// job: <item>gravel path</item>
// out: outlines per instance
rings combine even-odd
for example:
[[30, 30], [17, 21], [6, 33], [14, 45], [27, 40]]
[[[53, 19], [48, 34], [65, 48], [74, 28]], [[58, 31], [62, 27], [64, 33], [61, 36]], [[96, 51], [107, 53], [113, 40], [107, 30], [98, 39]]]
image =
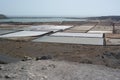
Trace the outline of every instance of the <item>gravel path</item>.
[[23, 61], [16, 63], [6, 64], [8, 65], [4, 64], [0, 64], [0, 80], [120, 80], [120, 69], [114, 69], [103, 66], [98, 65], [86, 64], [80, 64], [71, 62], [59, 61], [42, 60], [34, 61], [36, 60], [32, 60], [28, 61]]

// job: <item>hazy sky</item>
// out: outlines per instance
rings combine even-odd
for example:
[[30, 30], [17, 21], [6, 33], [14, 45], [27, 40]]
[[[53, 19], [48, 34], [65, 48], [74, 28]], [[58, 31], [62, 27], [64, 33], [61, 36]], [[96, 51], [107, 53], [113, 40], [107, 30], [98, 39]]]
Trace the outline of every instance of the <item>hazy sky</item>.
[[27, 16], [60, 16], [58, 17], [63, 16], [73, 16], [77, 17], [78, 15], [78, 17], [87, 16], [97, 16], [114, 15], [120, 15], [120, 0], [0, 0], [0, 14], [3, 14], [11, 16], [24, 16], [22, 15]]

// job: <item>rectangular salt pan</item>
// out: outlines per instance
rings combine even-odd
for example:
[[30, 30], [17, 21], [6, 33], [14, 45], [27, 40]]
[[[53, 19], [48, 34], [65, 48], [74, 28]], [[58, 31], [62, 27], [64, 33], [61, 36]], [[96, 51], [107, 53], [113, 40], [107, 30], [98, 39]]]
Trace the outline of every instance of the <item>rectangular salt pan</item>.
[[89, 31], [86, 33], [113, 33], [113, 31]]
[[7, 37], [23, 37], [36, 36], [42, 35], [48, 33], [48, 32], [35, 31], [21, 31], [13, 33], [0, 36], [0, 37], [4, 37], [2, 38]]
[[112, 31], [113, 30], [113, 26], [101, 26], [97, 25], [97, 26], [90, 30], [95, 31]]
[[120, 39], [114, 39], [106, 38], [106, 45], [120, 45]]
[[87, 26], [81, 25], [83, 26], [76, 26], [70, 29], [73, 30], [85, 30], [83, 31], [88, 30], [89, 30], [95, 26]]
[[50, 36], [59, 36], [72, 37], [90, 37], [93, 38], [91, 37], [102, 38], [103, 36], [103, 34], [97, 34], [85, 33], [69, 33], [57, 32], [59, 33], [55, 33]]
[[120, 39], [120, 34], [115, 34], [107, 33], [109, 34], [105, 34], [105, 38], [109, 38]]
[[73, 37], [57, 37], [49, 36], [46, 36], [33, 40], [33, 42], [45, 42], [58, 43], [63, 43], [76, 44], [80, 44], [93, 45], [103, 45], [103, 38], [87, 38]]
[[61, 26], [49, 25], [39, 25], [41, 26], [36, 26], [26, 27], [22, 29], [25, 30], [31, 30], [38, 31], [36, 30], [43, 31], [53, 31], [64, 30], [69, 28], [73, 26]]
[[76, 30], [68, 29], [69, 30], [65, 30], [64, 32], [73, 33], [86, 33], [87, 31], [80, 30]]
[[0, 30], [0, 35], [7, 34], [8, 33], [15, 32], [15, 30]]

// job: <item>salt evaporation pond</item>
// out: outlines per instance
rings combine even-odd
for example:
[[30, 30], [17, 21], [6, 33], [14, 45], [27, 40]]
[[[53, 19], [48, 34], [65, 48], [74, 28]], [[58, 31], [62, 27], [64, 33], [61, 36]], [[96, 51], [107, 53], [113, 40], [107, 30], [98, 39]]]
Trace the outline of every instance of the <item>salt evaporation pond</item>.
[[93, 38], [91, 37], [96, 38], [102, 38], [103, 36], [103, 34], [97, 34], [85, 33], [68, 33], [62, 32], [59, 32], [55, 33], [49, 36], [57, 36], [70, 37], [90, 37]]
[[16, 32], [16, 30], [5, 30], [1, 29], [0, 31], [0, 35], [6, 34], [9, 33]]
[[82, 44], [95, 45], [103, 45], [104, 41], [104, 39], [102, 38], [87, 38], [73, 37], [60, 37], [48, 36], [44, 36], [42, 37], [41, 37], [37, 39], [33, 40], [33, 42], [45, 42], [58, 43], [63, 43], [76, 44]]
[[113, 39], [107, 38], [106, 41], [106, 45], [120, 45], [120, 39]]
[[113, 31], [89, 31], [86, 33], [113, 33]]
[[23, 30], [27, 30], [38, 31], [51, 31], [55, 32], [60, 30], [64, 30], [72, 27], [73, 26], [61, 26], [49, 25], [41, 25], [37, 26], [32, 26], [23, 28]]
[[47, 33], [49, 32], [36, 31], [21, 31], [17, 32], [4, 35], [1, 35], [0, 37], [3, 38], [16, 37], [24, 37], [33, 36], [37, 36], [42, 35]]

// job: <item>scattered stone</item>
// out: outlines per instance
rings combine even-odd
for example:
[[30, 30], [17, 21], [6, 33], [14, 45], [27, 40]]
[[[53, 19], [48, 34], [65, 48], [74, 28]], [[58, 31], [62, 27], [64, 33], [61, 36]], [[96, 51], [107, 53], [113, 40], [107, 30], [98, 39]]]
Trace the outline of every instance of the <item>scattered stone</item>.
[[56, 67], [54, 64], [49, 64], [48, 66], [44, 66], [40, 69], [42, 70], [45, 70], [52, 69]]
[[6, 75], [5, 74], [5, 78], [10, 78], [10, 76]]
[[4, 69], [3, 68], [3, 66], [0, 66], [0, 70]]
[[111, 52], [106, 52], [102, 54], [105, 55], [107, 57], [115, 58], [116, 59], [120, 59], [120, 52], [115, 52], [117, 53]]
[[115, 53], [117, 54], [113, 54], [113, 55], [116, 59], [120, 59], [120, 52]]
[[113, 53], [111, 52], [106, 52], [102, 54], [108, 57], [114, 56], [113, 55]]
[[23, 70], [26, 68], [22, 67], [20, 68]]
[[9, 75], [5, 75], [5, 78], [9, 79], [7, 78], [11, 78], [13, 77]]
[[21, 60], [24, 61], [32, 60], [32, 58], [28, 56], [23, 56], [25, 57]]
[[39, 79], [42, 80], [47, 80], [47, 76], [43, 76]]
[[17, 77], [17, 75], [15, 74], [10, 74], [3, 76], [7, 79], [9, 79]]
[[47, 67], [42, 67], [41, 70], [47, 70]]
[[104, 56], [101, 56], [102, 59], [104, 59]]
[[36, 57], [36, 61], [41, 59], [41, 57]]
[[79, 62], [82, 63], [93, 64], [91, 63], [93, 62], [88, 59], [83, 59], [83, 60]]
[[52, 58], [49, 54], [48, 56], [36, 57], [36, 61], [39, 60], [45, 60], [52, 59]]
[[57, 67], [53, 64], [51, 64], [49, 65], [47, 66], [53, 68]]

